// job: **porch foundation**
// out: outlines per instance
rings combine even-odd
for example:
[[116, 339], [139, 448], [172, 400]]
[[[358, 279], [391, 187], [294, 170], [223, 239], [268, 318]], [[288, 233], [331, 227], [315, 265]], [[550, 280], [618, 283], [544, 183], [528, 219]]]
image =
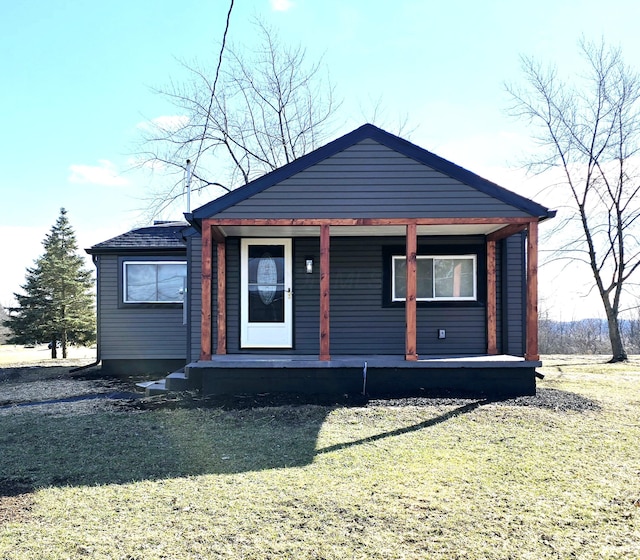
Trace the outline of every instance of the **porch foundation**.
[[334, 357], [326, 362], [312, 356], [290, 356], [228, 355], [189, 364], [186, 369], [189, 380], [206, 395], [278, 393], [329, 394], [349, 394], [362, 393], [364, 384], [364, 370], [366, 361], [366, 394], [373, 397], [407, 395], [430, 392], [475, 394], [489, 396], [511, 396], [534, 395], [536, 390], [535, 368], [541, 366], [541, 362], [506, 355], [456, 357], [452, 356], [436, 356], [409, 362], [402, 356], [352, 356]]

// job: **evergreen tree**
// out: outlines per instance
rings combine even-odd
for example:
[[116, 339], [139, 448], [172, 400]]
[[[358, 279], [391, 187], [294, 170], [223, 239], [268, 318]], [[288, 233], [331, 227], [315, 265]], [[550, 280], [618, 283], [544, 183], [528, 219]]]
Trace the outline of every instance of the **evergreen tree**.
[[3, 306], [0, 303], [0, 345], [5, 343], [5, 341], [8, 337], [9, 331], [4, 325], [4, 324], [8, 318], [8, 316]]
[[63, 359], [67, 357], [67, 348], [69, 344], [87, 344], [95, 341], [95, 310], [92, 290], [94, 283], [91, 271], [84, 268], [84, 259], [77, 253], [78, 249], [75, 234], [68, 220], [66, 211], [63, 207], [55, 224], [43, 240], [44, 254], [35, 261], [35, 267], [27, 268], [26, 281], [22, 288], [24, 294], [14, 294], [18, 303], [17, 307], [9, 308], [10, 316], [6, 324], [12, 332], [9, 342], [17, 344], [25, 344], [39, 342], [49, 342], [51, 349], [51, 357], [56, 359], [58, 343], [61, 347]]

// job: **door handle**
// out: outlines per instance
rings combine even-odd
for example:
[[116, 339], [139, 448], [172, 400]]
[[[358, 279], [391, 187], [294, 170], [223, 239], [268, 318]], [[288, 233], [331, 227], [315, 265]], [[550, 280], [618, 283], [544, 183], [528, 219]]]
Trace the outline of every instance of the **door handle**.
[[289, 299], [292, 297], [293, 293], [290, 287], [289, 289], [288, 287], [287, 292]]

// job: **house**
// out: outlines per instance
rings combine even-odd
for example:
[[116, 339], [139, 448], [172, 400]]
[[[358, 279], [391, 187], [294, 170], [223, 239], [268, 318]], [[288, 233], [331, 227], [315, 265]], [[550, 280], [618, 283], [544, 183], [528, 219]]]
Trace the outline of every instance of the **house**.
[[[136, 359], [135, 346], [140, 339], [139, 359], [168, 359], [168, 340], [183, 343], [185, 371], [170, 378], [168, 387], [197, 387], [207, 393], [284, 391], [397, 393], [425, 389], [443, 389], [510, 394], [534, 394], [536, 367], [540, 366], [537, 343], [537, 278], [538, 224], [556, 213], [482, 178], [407, 141], [368, 124], [186, 215], [188, 225], [175, 225], [172, 259], [186, 264], [187, 301], [183, 308], [185, 334], [176, 318], [180, 302], [130, 299], [127, 285], [139, 276], [132, 255], [161, 267], [166, 262], [161, 252], [170, 250], [157, 237], [158, 227], [144, 232], [156, 240], [126, 253], [120, 237], [88, 250], [97, 257], [99, 282], [106, 283], [105, 257], [110, 256], [109, 284], [100, 290], [101, 357], [104, 363], [124, 354], [104, 354], [120, 337], [128, 359]], [[115, 332], [117, 310], [125, 308], [135, 329]], [[131, 332], [143, 324], [137, 313], [146, 313], [147, 335]], [[170, 324], [160, 326], [162, 312]]]

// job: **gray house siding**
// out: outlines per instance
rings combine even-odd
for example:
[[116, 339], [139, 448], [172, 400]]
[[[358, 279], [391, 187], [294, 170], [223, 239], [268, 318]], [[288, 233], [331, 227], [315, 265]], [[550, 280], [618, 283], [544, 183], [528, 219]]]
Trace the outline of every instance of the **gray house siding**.
[[[120, 303], [121, 293], [121, 258], [116, 255], [100, 255], [99, 268], [99, 297], [100, 307], [98, 311], [100, 323], [100, 356], [106, 369], [117, 364], [117, 369], [127, 361], [168, 361], [171, 365], [176, 362], [186, 363], [186, 327], [183, 323], [183, 312], [181, 308], [127, 306]], [[128, 371], [133, 371], [130, 363]]]
[[[404, 354], [405, 313], [403, 304], [391, 304], [385, 300], [384, 292], [387, 288], [384, 279], [385, 255], [391, 255], [390, 248], [404, 247], [404, 238], [382, 238], [334, 237], [331, 241], [331, 355], [368, 354]], [[425, 355], [454, 354], [480, 354], [486, 352], [486, 319], [485, 292], [482, 288], [486, 274], [484, 259], [485, 245], [482, 237], [456, 237], [452, 238], [419, 238], [419, 253], [427, 254], [434, 247], [455, 252], [473, 246], [479, 254], [478, 278], [479, 284], [479, 302], [444, 304], [427, 303], [419, 305], [417, 313], [418, 352]], [[310, 276], [304, 272], [304, 256], [311, 255], [318, 259], [320, 241], [316, 238], [296, 238], [294, 243], [294, 354], [317, 354], [319, 350], [319, 277], [318, 266]], [[240, 348], [239, 238], [227, 240], [227, 352], [232, 353], [252, 353]], [[438, 339], [438, 329], [446, 329], [446, 339]], [[255, 350], [257, 354], [266, 350]]]
[[[189, 297], [189, 329], [188, 342], [189, 346], [188, 350], [191, 361], [200, 359], [201, 343], [201, 315], [202, 289], [201, 285], [202, 261], [202, 256], [201, 251], [202, 241], [200, 236], [194, 235], [188, 239], [188, 275]], [[215, 317], [217, 312], [216, 301], [212, 301], [212, 317]], [[215, 253], [214, 255], [214, 272], [216, 265]]]
[[524, 244], [526, 234], [522, 233], [508, 238], [503, 241], [503, 254], [506, 261], [506, 275], [503, 276], [506, 283], [507, 296], [504, 304], [506, 308], [503, 314], [505, 322], [503, 352], [515, 355], [524, 355], [524, 338], [525, 334], [524, 311], [526, 298], [525, 291], [526, 284], [525, 279], [525, 253]]
[[366, 139], [294, 175], [271, 187], [216, 214], [216, 218], [250, 217], [271, 218], [343, 218], [461, 217], [529, 217], [527, 213], [412, 159], [371, 139]]

